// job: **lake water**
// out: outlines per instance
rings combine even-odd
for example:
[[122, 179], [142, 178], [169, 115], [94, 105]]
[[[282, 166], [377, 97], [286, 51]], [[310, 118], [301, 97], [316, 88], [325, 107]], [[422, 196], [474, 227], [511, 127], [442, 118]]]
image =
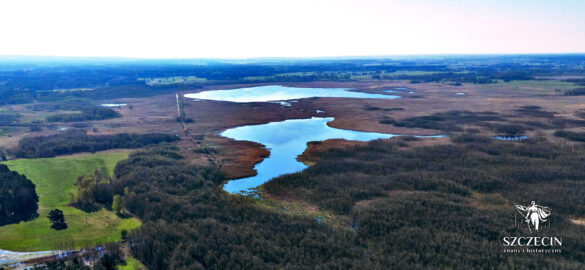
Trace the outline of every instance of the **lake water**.
[[519, 141], [523, 140], [528, 139], [528, 136], [512, 135], [495, 135], [497, 136], [492, 136], [493, 139], [509, 141]]
[[215, 90], [199, 92], [200, 93], [185, 94], [184, 96], [188, 98], [222, 101], [239, 102], [239, 103], [250, 102], [264, 102], [290, 100], [315, 97], [334, 97], [357, 98], [370, 98], [393, 99], [399, 98], [401, 96], [380, 94], [374, 94], [351, 91], [347, 88], [306, 88], [288, 87], [277, 85], [266, 86], [242, 88], [227, 90]]
[[0, 249], [0, 267], [21, 262], [22, 261], [45, 257], [60, 253], [57, 251], [50, 251], [28, 252], [14, 252]]
[[[307, 146], [307, 142], [314, 141], [321, 141], [329, 139], [341, 139], [361, 141], [366, 141], [389, 138], [401, 135], [345, 130], [330, 127], [326, 124], [335, 118], [320, 118], [314, 117], [310, 119], [297, 119], [258, 125], [243, 126], [229, 129], [221, 133], [222, 136], [237, 140], [243, 140], [256, 142], [264, 145], [270, 152], [270, 156], [254, 166], [258, 174], [254, 176], [246, 178], [231, 180], [224, 185], [224, 190], [230, 193], [247, 193], [275, 177], [301, 171], [308, 167], [304, 164], [296, 160], [297, 156], [303, 153]], [[440, 135], [436, 136], [418, 136], [421, 137], [443, 137]]]
[[102, 104], [99, 106], [106, 107], [118, 107], [127, 106], [127, 104], [123, 103], [110, 103], [106, 104]]

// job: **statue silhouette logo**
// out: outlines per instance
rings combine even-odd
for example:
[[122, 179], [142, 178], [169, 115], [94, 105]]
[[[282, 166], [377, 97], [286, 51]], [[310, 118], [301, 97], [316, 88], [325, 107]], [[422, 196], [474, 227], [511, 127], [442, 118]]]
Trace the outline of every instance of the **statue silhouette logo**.
[[533, 200], [529, 206], [515, 205], [518, 214], [522, 216], [523, 220], [518, 224], [518, 218], [515, 219], [517, 227], [523, 227], [532, 233], [543, 231], [543, 229], [550, 229], [550, 216], [552, 211], [549, 207], [537, 205]]

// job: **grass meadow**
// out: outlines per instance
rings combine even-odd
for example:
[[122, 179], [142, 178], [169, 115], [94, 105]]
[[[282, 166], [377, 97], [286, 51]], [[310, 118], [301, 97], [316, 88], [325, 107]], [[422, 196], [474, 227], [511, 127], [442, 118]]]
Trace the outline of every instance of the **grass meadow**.
[[[122, 219], [112, 212], [105, 209], [95, 212], [87, 213], [68, 205], [71, 199], [70, 194], [74, 192], [76, 188], [74, 184], [78, 176], [90, 174], [96, 169], [111, 176], [116, 163], [128, 157], [128, 151], [109, 151], [93, 154], [82, 154], [64, 157], [35, 159], [21, 159], [4, 162], [11, 169], [27, 176], [36, 186], [36, 190], [39, 197], [39, 216], [32, 220], [0, 227], [0, 249], [15, 251], [33, 251], [78, 248], [109, 242], [121, 241], [121, 230], [131, 230], [140, 226], [141, 222], [135, 218]], [[48, 212], [56, 208], [61, 209], [64, 213], [68, 228], [60, 231], [53, 230], [47, 216]]]

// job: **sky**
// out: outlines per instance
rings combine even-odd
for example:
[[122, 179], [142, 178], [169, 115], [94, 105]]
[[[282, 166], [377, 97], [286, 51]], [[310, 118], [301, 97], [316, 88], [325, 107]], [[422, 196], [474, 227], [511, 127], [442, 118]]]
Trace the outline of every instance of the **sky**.
[[216, 0], [190, 1], [168, 0], [161, 1], [107, 0], [17, 0], [0, 2], [0, 55], [86, 56], [144, 58], [228, 58], [366, 56], [437, 54], [495, 54], [566, 53], [585, 52], [585, 0], [385, 0]]

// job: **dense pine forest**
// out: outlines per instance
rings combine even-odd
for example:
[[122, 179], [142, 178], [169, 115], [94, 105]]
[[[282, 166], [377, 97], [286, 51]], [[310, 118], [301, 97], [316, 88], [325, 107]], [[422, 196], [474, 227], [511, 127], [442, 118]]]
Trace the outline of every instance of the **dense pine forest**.
[[[520, 269], [547, 268], [580, 269], [585, 258], [583, 229], [570, 222], [571, 217], [585, 215], [584, 186], [585, 176], [580, 169], [583, 159], [583, 146], [563, 146], [539, 137], [520, 142], [502, 142], [484, 136], [466, 134], [452, 139], [456, 144], [400, 150], [397, 142], [373, 141], [368, 146], [345, 149], [334, 149], [315, 155], [316, 163], [303, 172], [279, 178], [266, 184], [264, 188], [267, 193], [281, 195], [292, 193], [296, 196], [343, 216], [348, 216], [353, 222], [348, 225], [358, 238], [367, 243], [369, 254], [382, 265], [393, 268], [422, 269], [447, 267], [455, 269]], [[536, 261], [532, 256], [508, 255], [501, 253], [502, 237], [515, 234], [513, 205], [528, 202], [539, 197], [539, 203], [550, 206], [556, 212], [555, 233], [567, 240], [563, 254]]]
[[[125, 209], [142, 219], [143, 226], [129, 235], [133, 254], [151, 269], [328, 269], [333, 268], [400, 269], [423, 269], [447, 267], [454, 269], [531, 269], [544, 266], [579, 270], [585, 257], [584, 230], [570, 223], [570, 217], [585, 215], [582, 183], [585, 177], [581, 170], [583, 146], [569, 147], [551, 143], [542, 138], [535, 138], [522, 142], [502, 142], [476, 135], [465, 135], [452, 139], [456, 144], [400, 150], [401, 141], [375, 141], [366, 146], [344, 149], [333, 149], [314, 156], [316, 164], [303, 172], [279, 178], [266, 184], [263, 189], [269, 195], [291, 194], [350, 220], [349, 224], [324, 224], [316, 220], [293, 216], [258, 207], [254, 198], [228, 195], [219, 188], [223, 178], [214, 168], [187, 165], [179, 150], [171, 146], [155, 146], [136, 153], [116, 167], [116, 180], [98, 186], [100, 200], [106, 204], [118, 194]], [[501, 252], [501, 237], [515, 234], [513, 204], [532, 200], [536, 196], [544, 204], [556, 210], [555, 232], [566, 240], [562, 254], [536, 261], [529, 255], [506, 255]]]
[[85, 121], [98, 120], [109, 119], [113, 118], [120, 117], [119, 113], [109, 108], [94, 107], [92, 108], [83, 108], [80, 113], [71, 113], [55, 114], [47, 117], [47, 122], [72, 122]]
[[35, 185], [23, 175], [10, 171], [8, 167], [5, 165], [0, 164], [0, 226], [12, 223], [16, 223], [34, 218], [37, 216], [38, 204], [39, 199], [35, 190]]
[[138, 148], [146, 145], [164, 142], [170, 142], [178, 140], [176, 136], [168, 134], [159, 134], [155, 133], [147, 134], [132, 134], [96, 135], [87, 135], [84, 130], [71, 130], [61, 134], [36, 137], [28, 137], [20, 140], [17, 147], [9, 150], [10, 154], [24, 158], [32, 158], [53, 157], [59, 155], [71, 154], [85, 152], [93, 152], [111, 149], [126, 148]]
[[374, 267], [373, 263], [364, 253], [366, 243], [361, 241], [353, 232], [346, 230], [334, 230], [309, 219], [297, 219], [256, 207], [253, 199], [239, 196], [231, 196], [223, 192], [218, 185], [224, 180], [215, 168], [187, 165], [176, 147], [169, 146], [156, 146], [133, 154], [129, 159], [119, 163], [115, 171], [117, 180], [107, 184], [97, 185], [104, 203], [110, 201], [118, 194], [125, 208], [145, 222], [140, 228], [129, 235], [132, 246], [132, 254], [151, 269], [272, 269], [285, 268], [308, 269], [352, 268], [363, 266]]

